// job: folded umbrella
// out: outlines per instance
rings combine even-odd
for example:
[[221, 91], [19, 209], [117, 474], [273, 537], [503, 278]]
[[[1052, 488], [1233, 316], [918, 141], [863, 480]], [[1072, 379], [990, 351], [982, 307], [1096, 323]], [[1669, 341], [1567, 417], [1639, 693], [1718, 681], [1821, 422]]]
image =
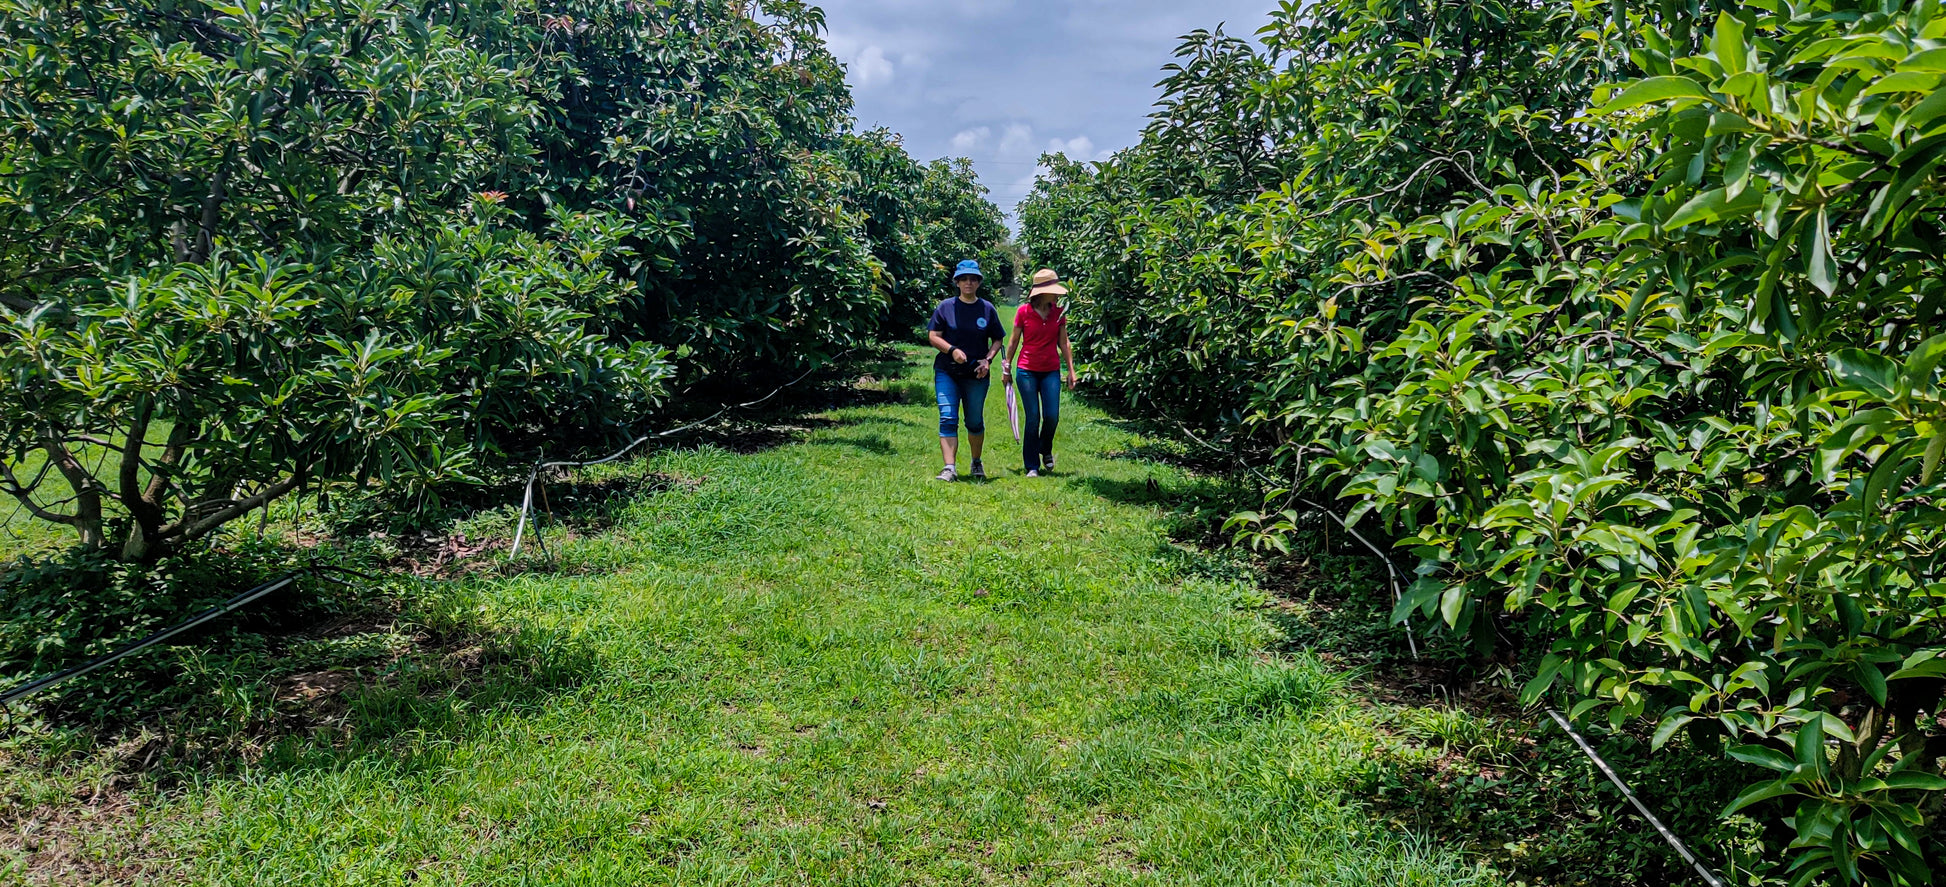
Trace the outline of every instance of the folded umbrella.
[[1008, 414], [1012, 430], [1017, 443], [1022, 441], [1022, 432], [1021, 421], [1016, 398], [1015, 388], [1010, 377], [1003, 384]]

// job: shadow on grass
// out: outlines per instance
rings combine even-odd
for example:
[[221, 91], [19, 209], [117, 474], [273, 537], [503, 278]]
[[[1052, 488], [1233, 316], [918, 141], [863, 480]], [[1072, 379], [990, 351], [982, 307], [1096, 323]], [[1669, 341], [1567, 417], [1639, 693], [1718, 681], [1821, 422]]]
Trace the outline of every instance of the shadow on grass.
[[886, 415], [872, 414], [848, 415], [840, 418], [837, 423], [840, 427], [851, 426], [888, 426], [911, 427], [933, 427], [937, 424], [929, 418], [925, 420], [916, 420]]
[[820, 444], [845, 447], [876, 455], [894, 455], [897, 449], [885, 435], [871, 435], [869, 436], [823, 436], [816, 442]]
[[[1277, 634], [1272, 647], [1290, 660], [1321, 662], [1382, 718], [1387, 738], [1342, 790], [1381, 826], [1470, 849], [1525, 883], [1602, 883], [1631, 887], [1680, 882], [1687, 874], [1683, 863], [1627, 810], [1566, 736], [1517, 704], [1522, 664], [1508, 645], [1491, 657], [1415, 619], [1416, 656], [1403, 627], [1391, 623], [1393, 602], [1383, 562], [1323, 515], [1302, 515], [1288, 554], [1246, 553], [1206, 530], [1212, 515], [1233, 507], [1241, 490], [1212, 480], [1077, 478], [1070, 482], [1114, 502], [1163, 509], [1173, 538], [1192, 543], [1157, 552], [1178, 574], [1224, 581], [1253, 580], [1271, 599], [1258, 613]], [[1598, 734], [1602, 754], [1627, 774], [1639, 794], [1679, 832], [1745, 865], [1762, 866], [1761, 824], [1718, 816], [1746, 776], [1719, 752], [1695, 748], [1682, 736], [1654, 755], [1643, 731]], [[1263, 700], [1285, 698], [1248, 683], [1238, 697], [1223, 696], [1221, 674], [1191, 684], [1191, 696], [1144, 701], [1165, 714], [1171, 705], [1193, 714], [1210, 705], [1254, 712]], [[1164, 446], [1129, 451], [1123, 457], [1181, 465]], [[1524, 640], [1515, 627], [1505, 627], [1507, 645]]]
[[1109, 501], [1127, 505], [1162, 509], [1168, 535], [1172, 540], [1218, 549], [1230, 542], [1230, 535], [1223, 525], [1234, 513], [1257, 506], [1254, 492], [1222, 479], [1194, 476], [1184, 479], [1150, 477], [1139, 480], [1120, 480], [1089, 476], [1071, 478], [1068, 483]]
[[391, 766], [477, 733], [481, 725], [505, 712], [536, 709], [594, 679], [604, 660], [591, 644], [563, 630], [520, 623], [482, 624], [457, 615], [462, 609], [443, 600], [430, 618], [368, 612], [310, 632], [282, 636], [233, 631], [189, 645], [160, 648], [77, 681], [42, 700], [34, 713], [44, 765], [59, 767], [61, 758], [113, 753], [115, 770], [166, 787], [212, 777], [298, 768], [332, 768], [372, 755], [384, 755]]
[[[368, 766], [396, 773], [422, 773], [441, 766], [447, 751], [510, 716], [537, 711], [593, 680], [606, 665], [591, 645], [562, 631], [531, 626], [486, 626], [458, 621], [435, 627], [350, 624], [298, 640], [236, 634], [213, 643], [151, 651], [150, 658], [77, 683], [36, 713], [16, 709], [9, 728], [25, 728], [6, 741], [6, 766], [0, 769], [0, 857], [29, 883], [121, 883], [156, 879], [175, 883], [180, 858], [157, 841], [157, 819], [144, 810], [163, 810], [169, 792], [280, 773], [337, 772]], [[100, 696], [119, 693], [133, 702], [115, 710], [117, 724], [76, 721]]]
[[1090, 476], [1072, 477], [1067, 483], [1071, 486], [1083, 488], [1092, 494], [1116, 503], [1146, 507], [1155, 506], [1165, 506], [1172, 500], [1160, 482], [1154, 478], [1139, 480], [1120, 480]]
[[341, 689], [303, 702], [290, 713], [301, 720], [273, 740], [254, 768], [266, 772], [335, 769], [376, 754], [395, 767], [437, 759], [437, 750], [450, 747], [453, 740], [476, 737], [485, 725], [508, 713], [538, 711], [554, 699], [575, 691], [600, 675], [605, 661], [591, 645], [559, 629], [524, 626], [485, 633], [473, 631], [428, 639], [425, 645], [373, 675], [336, 669], [286, 676], [277, 683], [281, 697], [289, 699], [294, 688], [335, 680], [344, 682]]

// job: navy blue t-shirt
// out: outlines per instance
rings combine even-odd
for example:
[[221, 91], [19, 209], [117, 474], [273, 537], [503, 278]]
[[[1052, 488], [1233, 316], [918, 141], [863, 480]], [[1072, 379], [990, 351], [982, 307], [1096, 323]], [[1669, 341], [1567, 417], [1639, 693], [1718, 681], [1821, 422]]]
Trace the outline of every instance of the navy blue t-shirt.
[[954, 296], [937, 306], [928, 327], [929, 332], [939, 332], [948, 343], [966, 354], [969, 363], [962, 365], [956, 364], [949, 352], [935, 357], [935, 368], [946, 371], [957, 377], [972, 378], [975, 374], [977, 364], [989, 354], [992, 342], [1003, 340], [1005, 335], [999, 314], [991, 302], [981, 298], [971, 305]]

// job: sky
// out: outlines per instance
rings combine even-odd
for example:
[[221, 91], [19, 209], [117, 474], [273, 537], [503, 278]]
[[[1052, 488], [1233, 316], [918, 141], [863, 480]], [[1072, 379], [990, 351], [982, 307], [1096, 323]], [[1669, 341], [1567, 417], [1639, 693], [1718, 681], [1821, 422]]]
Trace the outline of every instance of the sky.
[[1226, 32], [1247, 37], [1268, 21], [1274, 0], [819, 0], [826, 13], [829, 47], [846, 65], [861, 130], [881, 126], [903, 134], [908, 152], [923, 161], [950, 156], [971, 157], [996, 203], [1009, 213], [1032, 186], [1037, 158], [1044, 152], [1061, 151], [1076, 159], [1097, 160], [1136, 143], [1158, 93], [1155, 87], [1182, 34], [1227, 23]]

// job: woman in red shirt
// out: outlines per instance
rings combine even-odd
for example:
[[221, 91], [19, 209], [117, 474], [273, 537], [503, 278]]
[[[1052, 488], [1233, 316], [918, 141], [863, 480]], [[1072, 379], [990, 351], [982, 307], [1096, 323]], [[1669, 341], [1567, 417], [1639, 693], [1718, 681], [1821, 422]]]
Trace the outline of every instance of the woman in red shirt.
[[[1043, 269], [1035, 274], [1027, 303], [1018, 308], [1007, 353], [1010, 358], [1002, 361], [1003, 377], [1018, 386], [1022, 408], [1024, 463], [1027, 477], [1039, 477], [1042, 471], [1055, 467], [1052, 445], [1058, 425], [1062, 364], [1067, 367], [1067, 384], [1072, 388], [1077, 382], [1064, 309], [1058, 304], [1058, 297], [1068, 293], [1054, 270]], [[1008, 363], [1015, 365], [1009, 374]]]

